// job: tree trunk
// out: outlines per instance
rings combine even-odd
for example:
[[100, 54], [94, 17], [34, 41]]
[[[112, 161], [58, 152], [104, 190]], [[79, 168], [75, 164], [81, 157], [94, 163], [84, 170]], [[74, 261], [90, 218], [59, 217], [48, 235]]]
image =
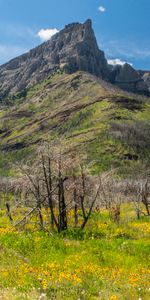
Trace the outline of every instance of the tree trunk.
[[77, 195], [76, 186], [74, 189], [74, 215], [75, 223], [75, 227], [77, 227], [78, 223], [78, 208], [77, 199]]
[[64, 189], [64, 183], [62, 178], [60, 175], [59, 182], [59, 230], [60, 232], [66, 230], [67, 228], [67, 221], [66, 206], [65, 202]]

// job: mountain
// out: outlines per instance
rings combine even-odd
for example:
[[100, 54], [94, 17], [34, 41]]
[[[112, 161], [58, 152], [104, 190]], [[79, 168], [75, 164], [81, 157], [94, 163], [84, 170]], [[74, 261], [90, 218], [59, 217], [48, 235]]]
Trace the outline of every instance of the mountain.
[[87, 20], [84, 24], [74, 23], [66, 26], [65, 28], [55, 35], [48, 41], [33, 49], [27, 53], [20, 56], [1, 66], [0, 67], [0, 100], [2, 101], [7, 98], [12, 98], [14, 94], [24, 92], [30, 87], [42, 81], [57, 70], [64, 70], [68, 73], [72, 73], [79, 70], [88, 72], [98, 77], [117, 85], [123, 89], [133, 92], [149, 95], [149, 92], [147, 84], [143, 79], [139, 72], [133, 69], [130, 65], [126, 64], [123, 66], [118, 66], [114, 68], [108, 64], [103, 51], [99, 50], [92, 26], [91, 20]]
[[91, 20], [87, 20], [84, 24], [74, 23], [66, 26], [64, 29], [54, 36], [48, 41], [37, 47], [29, 52], [14, 59], [0, 67], [1, 96], [1, 98], [8, 95], [25, 90], [27, 88], [45, 79], [50, 74], [59, 69], [63, 69], [70, 73], [72, 73], [78, 70], [86, 71], [100, 77], [106, 78], [108, 73], [107, 62], [103, 52], [99, 50], [97, 44], [91, 24]]
[[[0, 114], [0, 176], [15, 176], [13, 164], [23, 160], [27, 161], [29, 157], [34, 158], [36, 149], [43, 141], [52, 140], [62, 140], [69, 151], [77, 151], [89, 163], [91, 172], [95, 174], [115, 167], [122, 176], [130, 173], [135, 174], [150, 165], [150, 102], [148, 97], [135, 94], [133, 92], [146, 93], [148, 87], [143, 80], [145, 73], [135, 70], [128, 64], [114, 67], [108, 64], [104, 53], [98, 49], [90, 19], [83, 24], [74, 23], [66, 27], [49, 41], [0, 67], [0, 80], [1, 84], [0, 93], [1, 97]], [[122, 89], [129, 90], [132, 94]]]
[[21, 96], [17, 95], [12, 106], [1, 106], [0, 115], [0, 174], [5, 175], [13, 176], [12, 163], [28, 159], [28, 157], [34, 155], [36, 149], [43, 141], [57, 139], [60, 141], [63, 137], [65, 144], [69, 151], [75, 150], [87, 158], [88, 163], [92, 161], [91, 170], [94, 174], [114, 167], [118, 169], [123, 174], [136, 168], [142, 169], [143, 161], [150, 161], [150, 157], [149, 153], [150, 143], [149, 133], [150, 127], [150, 103], [148, 98], [127, 93], [101, 79], [86, 72], [78, 71], [68, 75], [64, 72], [57, 71], [42, 82], [28, 89], [27, 93]]
[[148, 88], [150, 92], [150, 71], [139, 71], [140, 75], [148, 87]]
[[122, 89], [128, 91], [135, 93], [142, 94], [146, 94], [144, 95], [150, 96], [149, 86], [143, 75], [141, 75], [139, 71], [135, 70], [132, 66], [126, 63], [122, 66], [119, 66], [119, 65], [112, 68], [112, 72], [110, 74], [109, 81], [114, 84], [115, 84]]

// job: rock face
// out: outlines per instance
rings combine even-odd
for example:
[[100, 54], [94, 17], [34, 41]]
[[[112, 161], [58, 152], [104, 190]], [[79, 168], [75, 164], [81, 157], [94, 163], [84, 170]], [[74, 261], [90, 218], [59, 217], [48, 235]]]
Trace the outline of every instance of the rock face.
[[103, 51], [99, 50], [92, 26], [91, 20], [87, 20], [84, 24], [77, 23], [73, 23], [67, 26], [48, 41], [33, 49], [27, 53], [16, 58], [1, 66], [0, 67], [0, 100], [9, 97], [17, 92], [23, 92], [29, 87], [45, 79], [50, 74], [59, 69], [63, 69], [69, 73], [72, 73], [78, 70], [88, 72], [114, 84], [118, 85], [119, 87], [128, 91], [134, 92], [147, 93], [148, 89], [146, 81], [144, 82], [143, 77], [129, 65], [125, 64], [123, 67], [119, 66], [112, 68], [108, 64]]
[[150, 93], [150, 71], [139, 71], [142, 78], [148, 87]]
[[2, 98], [16, 92], [22, 91], [42, 80], [57, 69], [65, 69], [67, 72], [72, 73], [78, 70], [86, 71], [102, 78], [108, 78], [108, 73], [107, 60], [105, 59], [104, 52], [99, 50], [92, 27], [91, 20], [87, 20], [84, 24], [76, 23], [68, 25], [61, 31], [54, 36], [48, 41], [42, 44], [29, 52], [14, 59], [0, 67], [0, 97]]
[[110, 81], [115, 84], [122, 89], [128, 91], [135, 93], [144, 94], [149, 95], [148, 87], [146, 83], [143, 79], [139, 72], [135, 70], [132, 66], [126, 63], [122, 66], [115, 66], [110, 74]]

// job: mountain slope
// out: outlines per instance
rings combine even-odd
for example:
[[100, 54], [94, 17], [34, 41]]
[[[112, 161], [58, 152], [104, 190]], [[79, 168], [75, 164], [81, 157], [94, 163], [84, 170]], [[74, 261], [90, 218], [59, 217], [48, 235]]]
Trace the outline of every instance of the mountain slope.
[[13, 95], [18, 92], [25, 93], [28, 88], [43, 81], [48, 76], [58, 70], [65, 70], [65, 72], [72, 73], [79, 70], [91, 73], [92, 74], [107, 81], [117, 85], [123, 89], [132, 92], [150, 95], [147, 83], [143, 79], [139, 72], [133, 69], [134, 68], [127, 64], [120, 66], [113, 67], [108, 65], [104, 52], [99, 49], [97, 43], [92, 26], [91, 20], [87, 20], [84, 24], [77, 23], [73, 23], [67, 26], [48, 41], [33, 49], [27, 53], [20, 56], [1, 66], [0, 67], [0, 101], [13, 100]]
[[144, 94], [148, 96], [150, 96], [149, 89], [149, 85], [148, 83], [143, 76], [141, 76], [140, 72], [136, 70], [130, 65], [126, 63], [122, 66], [115, 66], [110, 74], [110, 82], [115, 84], [122, 89], [128, 91], [139, 94]]
[[142, 78], [147, 85], [150, 92], [150, 71], [139, 71], [140, 74]]
[[146, 97], [125, 92], [117, 87], [116, 85], [125, 90], [147, 94], [149, 79], [143, 81], [144, 73], [133, 69], [130, 65], [118, 66], [113, 67], [108, 64], [103, 51], [99, 50], [90, 19], [83, 24], [75, 23], [68, 25], [47, 42], [0, 67], [0, 100], [1, 105], [0, 112], [0, 173], [4, 175], [13, 175], [12, 163], [24, 159], [28, 159], [29, 155], [33, 158], [35, 151], [39, 144], [46, 140], [61, 139], [70, 152], [76, 149], [90, 164], [91, 172], [95, 173], [115, 167], [122, 175], [137, 169], [141, 169], [145, 164], [150, 165], [150, 139], [149, 135], [150, 127], [150, 100]]
[[14, 98], [12, 107], [9, 106], [1, 107], [0, 116], [0, 148], [1, 152], [0, 167], [2, 174], [11, 175], [9, 163], [28, 157], [28, 155], [33, 153], [40, 141], [58, 138], [63, 138], [70, 151], [75, 149], [81, 153], [87, 155], [87, 161], [94, 161], [90, 171], [96, 173], [100, 171], [109, 169], [111, 166], [120, 168], [122, 173], [131, 167], [140, 164], [146, 155], [145, 161], [149, 159], [150, 137], [149, 139], [150, 105], [149, 99], [145, 99], [141, 96], [136, 96], [124, 92], [90, 74], [78, 71], [80, 72], [69, 74], [58, 72], [50, 76], [45, 80], [39, 84], [27, 90], [26, 94], [22, 96], [18, 95]]
[[107, 67], [107, 62], [102, 51], [99, 50], [97, 44], [95, 36], [91, 25], [91, 21], [87, 20], [84, 24], [76, 23], [68, 25], [62, 30], [51, 38], [51, 39], [27, 53], [10, 61], [6, 64], [0, 67], [1, 99], [16, 92], [25, 90], [27, 88], [43, 80], [57, 69], [64, 69], [71, 73], [80, 70], [89, 72], [100, 77], [106, 77], [108, 72]]

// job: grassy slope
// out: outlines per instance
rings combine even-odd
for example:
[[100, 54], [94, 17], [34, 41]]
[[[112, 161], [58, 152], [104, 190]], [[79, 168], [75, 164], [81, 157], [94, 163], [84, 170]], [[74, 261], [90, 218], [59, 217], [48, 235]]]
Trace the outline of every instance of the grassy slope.
[[[111, 222], [106, 211], [98, 212], [94, 214], [85, 230], [81, 232], [71, 231], [65, 233], [64, 236], [56, 234], [49, 236], [45, 233], [37, 231], [34, 227], [34, 220], [22, 230], [16, 231], [11, 229], [4, 211], [1, 211], [0, 226], [0, 280], [1, 296], [3, 300], [43, 299], [44, 300], [52, 299], [65, 300], [70, 299], [75, 300], [79, 299], [86, 300], [140, 300], [138, 299], [146, 300], [150, 299], [150, 242], [149, 238], [150, 234], [150, 220], [145, 217], [137, 222], [132, 206], [122, 207], [121, 224], [118, 226]], [[15, 209], [12, 216], [16, 219], [21, 218], [23, 211]], [[45, 218], [47, 221], [47, 216], [45, 213]]]
[[[149, 237], [150, 233], [149, 218], [144, 218], [136, 222], [132, 208], [123, 206], [121, 222], [119, 227], [110, 221], [106, 212], [93, 214], [88, 226], [84, 232], [67, 232], [65, 236], [49, 236], [45, 233], [34, 230], [33, 223], [26, 225], [25, 231], [12, 231], [3, 210], [0, 210], [0, 280], [1, 298], [5, 300], [15, 299], [59, 299], [84, 299], [118, 300], [139, 299], [148, 300], [150, 296], [149, 277], [149, 260], [150, 246]], [[63, 74], [57, 74], [29, 90], [23, 95], [16, 95], [13, 106], [2, 107], [0, 113], [0, 147], [1, 151], [0, 162], [0, 172], [4, 175], [13, 175], [13, 171], [9, 163], [19, 160], [33, 153], [38, 144], [41, 140], [57, 138], [63, 136], [67, 145], [72, 149], [76, 148], [82, 153], [87, 153], [88, 162], [94, 160], [92, 168], [93, 173], [107, 169], [111, 166], [120, 167], [122, 173], [134, 166], [139, 168], [145, 155], [149, 160], [147, 148], [148, 143], [137, 148], [130, 141], [116, 137], [120, 134], [120, 126], [126, 124], [131, 127], [135, 126], [144, 129], [150, 121], [150, 105], [148, 100], [139, 97], [126, 94], [87, 74], [79, 72], [71, 75]], [[17, 220], [23, 216], [20, 210], [15, 209], [13, 215]], [[130, 155], [132, 159], [125, 158]]]
[[[92, 171], [97, 172], [108, 169], [111, 165], [117, 167], [121, 167], [122, 171], [128, 167], [138, 164], [141, 158], [134, 148], [129, 145], [126, 141], [122, 141], [114, 137], [111, 127], [111, 123], [122, 124], [134, 124], [139, 121], [141, 125], [147, 121], [150, 122], [150, 104], [148, 100], [122, 92], [86, 73], [78, 72], [72, 75], [62, 74], [56, 74], [43, 82], [29, 89], [26, 93], [14, 96], [13, 106], [2, 107], [0, 111], [0, 149], [2, 150], [0, 160], [0, 170], [1, 174], [8, 175], [12, 175], [12, 170], [8, 167], [8, 163], [24, 158], [34, 150], [36, 146], [40, 141], [65, 136], [66, 143], [72, 150], [75, 146], [81, 153], [87, 153], [87, 158], [89, 161], [94, 160]], [[138, 154], [138, 159], [127, 160], [128, 153], [131, 155]], [[143, 148], [143, 156], [145, 154]]]

